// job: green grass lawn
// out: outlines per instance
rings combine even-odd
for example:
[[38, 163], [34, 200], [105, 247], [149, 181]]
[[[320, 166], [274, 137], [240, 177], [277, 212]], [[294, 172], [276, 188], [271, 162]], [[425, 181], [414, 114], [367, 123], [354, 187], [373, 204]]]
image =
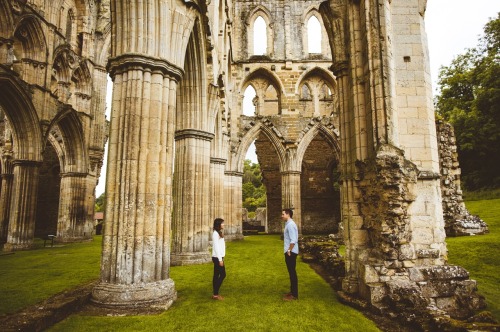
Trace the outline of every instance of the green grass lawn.
[[171, 268], [171, 276], [175, 282], [179, 298], [169, 310], [159, 315], [150, 316], [102, 317], [75, 315], [53, 327], [50, 331], [82, 331], [86, 330], [107, 331], [232, 331], [371, 331], [377, 331], [375, 324], [350, 307], [340, 304], [330, 286], [306, 264], [299, 261], [297, 267], [299, 279], [299, 301], [291, 302], [282, 302], [282, 297], [289, 289], [289, 282], [282, 252], [282, 242], [278, 236], [249, 236], [243, 241], [227, 243], [227, 277], [221, 289], [221, 295], [225, 296], [225, 300], [220, 302], [211, 300], [211, 281], [213, 270], [212, 264], [175, 267]]
[[[211, 288], [212, 265], [172, 267], [171, 276], [176, 284], [178, 299], [170, 309], [162, 314], [150, 316], [112, 317], [99, 317], [75, 315], [53, 327], [52, 331], [83, 331], [89, 329], [100, 331], [136, 330], [165, 331], [245, 330], [270, 331], [292, 330], [301, 331], [372, 331], [377, 330], [374, 324], [357, 311], [339, 303], [329, 285], [306, 264], [298, 262], [300, 301], [288, 303], [281, 300], [282, 294], [288, 291], [288, 276], [281, 252], [282, 242], [278, 236], [249, 236], [244, 241], [227, 243], [227, 276], [220, 293], [226, 297], [224, 302], [211, 301]], [[43, 248], [43, 244], [38, 240], [36, 250], [16, 252], [12, 254], [0, 253], [0, 314], [10, 313], [38, 302], [62, 291], [98, 278], [101, 247], [101, 236], [96, 236], [94, 242], [74, 244], [51, 248]], [[487, 297], [488, 309], [500, 319], [499, 257], [500, 237], [500, 199], [466, 202], [467, 206], [473, 214], [479, 214], [490, 226], [490, 235], [448, 238], [449, 263], [465, 267], [470, 272], [471, 278], [478, 281], [479, 292]]]
[[486, 309], [492, 312], [498, 321], [500, 318], [500, 212], [500, 199], [491, 199], [493, 200], [467, 201], [466, 205], [470, 212], [480, 216], [489, 226], [490, 233], [486, 235], [463, 237], [447, 238], [447, 243], [449, 254], [449, 264], [458, 265], [463, 267], [469, 271], [471, 279], [477, 280], [479, 293], [486, 297], [488, 308]]
[[37, 249], [28, 251], [19, 251], [12, 253], [0, 252], [0, 314], [10, 313], [41, 301], [63, 291], [99, 278], [99, 268], [102, 237], [96, 236], [94, 242], [79, 243], [43, 248], [43, 240], [36, 239], [35, 244]]

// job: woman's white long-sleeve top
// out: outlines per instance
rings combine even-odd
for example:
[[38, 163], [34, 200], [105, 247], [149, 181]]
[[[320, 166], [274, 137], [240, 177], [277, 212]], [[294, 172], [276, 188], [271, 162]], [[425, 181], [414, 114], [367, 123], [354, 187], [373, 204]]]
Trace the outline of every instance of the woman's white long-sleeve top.
[[223, 237], [220, 237], [219, 233], [215, 230], [212, 237], [213, 241], [212, 250], [212, 257], [216, 257], [220, 260], [218, 261], [223, 261], [223, 257], [225, 256], [225, 241]]

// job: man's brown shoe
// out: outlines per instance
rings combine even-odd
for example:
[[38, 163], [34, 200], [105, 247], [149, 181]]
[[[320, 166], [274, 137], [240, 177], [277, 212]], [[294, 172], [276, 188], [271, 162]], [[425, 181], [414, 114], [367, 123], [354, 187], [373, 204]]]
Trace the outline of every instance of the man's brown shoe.
[[213, 295], [212, 298], [214, 300], [223, 300], [223, 297], [219, 295]]
[[283, 298], [284, 301], [291, 301], [298, 300], [298, 298], [297, 298], [290, 294], [291, 295], [287, 295], [284, 297]]

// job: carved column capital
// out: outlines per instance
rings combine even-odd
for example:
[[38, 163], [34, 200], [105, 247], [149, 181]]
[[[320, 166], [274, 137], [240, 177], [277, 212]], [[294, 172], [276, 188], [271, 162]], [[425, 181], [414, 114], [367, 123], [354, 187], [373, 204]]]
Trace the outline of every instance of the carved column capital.
[[213, 133], [203, 131], [195, 129], [182, 129], [184, 130], [179, 130], [175, 132], [175, 139], [176, 141], [182, 139], [189, 138], [193, 138], [200, 139], [208, 141], [212, 141], [215, 136]]
[[16, 160], [12, 160], [12, 163], [13, 167], [19, 166], [30, 167], [38, 167], [43, 163], [40, 161], [30, 160], [18, 159], [14, 159]]
[[330, 66], [330, 69], [336, 77], [342, 77], [347, 75], [348, 73], [348, 69], [349, 65], [348, 61], [337, 61]]
[[149, 56], [143, 54], [127, 53], [116, 57], [110, 58], [108, 62], [107, 68], [112, 78], [116, 75], [116, 73], [127, 71], [133, 68], [143, 70], [148, 69], [152, 71], [159, 71], [164, 75], [173, 79], [177, 82], [181, 80], [184, 74], [184, 70], [176, 65], [170, 62], [165, 59]]

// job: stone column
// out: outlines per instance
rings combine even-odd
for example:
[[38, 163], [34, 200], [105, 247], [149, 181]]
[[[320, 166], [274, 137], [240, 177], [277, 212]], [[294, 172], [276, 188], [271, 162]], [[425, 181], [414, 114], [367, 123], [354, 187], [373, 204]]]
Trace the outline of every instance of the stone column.
[[297, 171], [285, 171], [281, 173], [282, 183], [282, 208], [291, 208], [293, 211], [293, 219], [297, 225], [300, 234], [302, 233], [301, 224], [301, 185], [300, 187], [301, 172]]
[[1, 185], [0, 208], [0, 243], [5, 243], [7, 239], [9, 220], [9, 212], [10, 203], [12, 192], [13, 174], [1, 174]]
[[211, 192], [209, 204], [210, 208], [211, 221], [218, 217], [225, 218], [224, 209], [224, 174], [226, 159], [212, 157], [210, 158], [211, 180], [210, 190]]
[[10, 204], [12, 192], [13, 174], [3, 173], [5, 174], [1, 174], [0, 209], [0, 243], [6, 243], [7, 239], [9, 220]]
[[243, 239], [242, 218], [242, 181], [243, 173], [226, 171], [225, 174], [225, 213], [226, 218], [225, 221], [225, 236], [226, 240], [239, 240]]
[[12, 193], [13, 178], [12, 159], [12, 151], [8, 150], [4, 150], [2, 155], [3, 163], [0, 186], [0, 244], [6, 243], [7, 239], [9, 221], [10, 205]]
[[33, 244], [35, 226], [38, 184], [38, 172], [40, 164], [39, 162], [28, 160], [13, 160], [13, 180], [12, 191], [14, 194], [11, 199], [8, 230], [7, 241], [4, 247], [4, 251], [9, 251], [30, 249]]
[[208, 249], [211, 230], [210, 210], [209, 206], [210, 162], [210, 144], [215, 134], [193, 129], [186, 129], [175, 132], [175, 147], [174, 198], [173, 244], [171, 258], [171, 265], [185, 265], [205, 263], [211, 261], [211, 254]]
[[163, 60], [135, 54], [125, 55], [110, 59], [111, 74], [114, 80], [106, 187], [107, 200], [105, 217], [100, 282], [93, 290], [92, 301], [103, 306], [118, 307], [144, 307], [153, 304], [166, 308], [177, 298], [173, 280], [169, 278], [170, 266], [170, 238], [172, 167], [177, 83], [183, 74], [181, 69]]
[[60, 192], [60, 198], [57, 231], [57, 240], [61, 242], [70, 242], [79, 240], [92, 239], [92, 228], [93, 230], [92, 219], [88, 219], [87, 192], [87, 174], [83, 173], [67, 173], [62, 174]]

